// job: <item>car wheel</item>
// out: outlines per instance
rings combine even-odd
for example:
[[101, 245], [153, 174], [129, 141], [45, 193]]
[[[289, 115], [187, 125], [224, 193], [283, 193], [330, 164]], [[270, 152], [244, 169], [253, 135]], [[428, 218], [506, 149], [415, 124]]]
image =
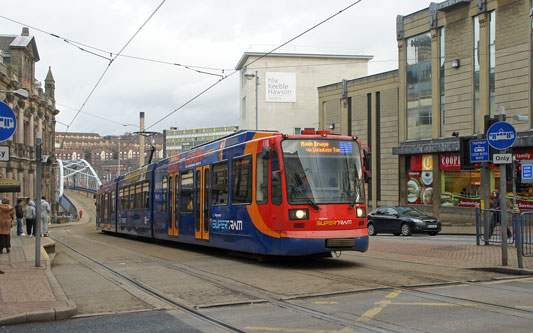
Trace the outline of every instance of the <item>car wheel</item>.
[[369, 236], [373, 236], [377, 234], [375, 228], [375, 227], [373, 223], [368, 223], [367, 227], [368, 229], [368, 234]]
[[400, 233], [393, 233], [394, 236], [400, 236]]
[[404, 236], [410, 236], [411, 234], [411, 228], [409, 224], [405, 223], [401, 225], [401, 234]]
[[438, 232], [434, 231], [433, 232], [429, 232], [427, 233], [431, 236], [437, 236], [438, 234]]

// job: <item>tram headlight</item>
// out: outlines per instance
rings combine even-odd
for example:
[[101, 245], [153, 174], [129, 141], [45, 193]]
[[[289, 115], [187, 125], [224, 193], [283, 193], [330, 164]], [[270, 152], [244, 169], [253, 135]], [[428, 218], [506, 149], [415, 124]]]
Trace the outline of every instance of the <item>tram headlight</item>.
[[366, 209], [363, 207], [357, 207], [356, 211], [357, 217], [358, 218], [362, 218], [366, 217]]
[[289, 209], [289, 219], [292, 220], [307, 220], [309, 217], [309, 210], [307, 209]]

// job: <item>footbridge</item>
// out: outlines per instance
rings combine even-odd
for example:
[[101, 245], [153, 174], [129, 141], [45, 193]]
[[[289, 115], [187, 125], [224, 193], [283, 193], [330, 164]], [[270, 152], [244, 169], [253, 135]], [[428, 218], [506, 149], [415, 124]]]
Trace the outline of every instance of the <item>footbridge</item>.
[[56, 199], [60, 205], [69, 216], [77, 217], [78, 211], [70, 199], [68, 199], [64, 191], [66, 189], [71, 189], [94, 193], [95, 193], [102, 184], [98, 176], [92, 166], [85, 159], [75, 160], [65, 160], [57, 159], [56, 178]]

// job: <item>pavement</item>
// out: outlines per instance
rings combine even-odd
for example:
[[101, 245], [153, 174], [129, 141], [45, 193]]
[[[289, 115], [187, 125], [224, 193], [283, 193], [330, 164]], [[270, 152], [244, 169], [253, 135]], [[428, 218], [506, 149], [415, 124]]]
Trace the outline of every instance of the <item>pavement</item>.
[[[0, 253], [0, 270], [5, 273], [0, 275], [0, 328], [6, 325], [66, 319], [77, 314], [77, 308], [73, 301], [68, 300], [51, 270], [51, 261], [53, 260], [55, 244], [51, 238], [45, 237], [41, 238], [40, 261], [40, 267], [35, 266], [35, 237], [17, 236], [13, 227], [11, 237], [11, 253]], [[518, 268], [516, 250], [513, 246], [509, 246], [509, 266], [501, 266], [501, 247], [494, 245], [485, 246], [467, 245], [456, 245], [422, 242], [402, 242], [400, 237], [393, 241], [382, 241], [377, 235], [374, 242], [371, 238], [368, 254], [376, 255], [391, 259], [403, 258], [407, 255], [425, 260], [438, 261], [454, 267], [462, 267], [482, 269], [520, 275], [524, 274], [533, 275], [533, 257], [524, 258], [524, 268]], [[472, 235], [474, 240], [475, 230], [473, 226], [460, 226], [444, 225], [441, 234], [447, 234], [456, 235], [461, 234]], [[66, 224], [50, 224], [52, 235], [54, 228], [72, 224], [87, 223], [91, 219], [85, 213], [83, 219], [79, 222], [73, 222]]]

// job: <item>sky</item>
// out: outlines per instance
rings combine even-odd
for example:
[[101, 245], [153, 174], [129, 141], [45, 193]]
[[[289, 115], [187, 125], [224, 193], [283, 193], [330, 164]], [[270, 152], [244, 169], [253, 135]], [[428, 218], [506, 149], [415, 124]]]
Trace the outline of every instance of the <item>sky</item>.
[[[354, 0], [273, 0], [265, 1], [207, 0], [195, 2], [174, 0], [150, 0], [18, 0], [3, 1], [0, 16], [0, 35], [19, 35], [23, 26], [28, 26], [36, 41], [40, 59], [36, 66], [36, 79], [43, 84], [50, 66], [56, 83], [57, 132], [83, 132], [113, 135], [139, 131], [139, 114], [145, 112], [145, 130], [159, 132], [174, 126], [183, 129], [239, 125], [239, 75], [233, 71], [245, 51], [269, 52], [357, 1]], [[369, 75], [397, 69], [396, 16], [409, 14], [428, 7], [431, 0], [362, 0], [355, 5], [288, 44], [282, 49], [289, 52], [370, 55], [374, 57], [369, 64]]]

